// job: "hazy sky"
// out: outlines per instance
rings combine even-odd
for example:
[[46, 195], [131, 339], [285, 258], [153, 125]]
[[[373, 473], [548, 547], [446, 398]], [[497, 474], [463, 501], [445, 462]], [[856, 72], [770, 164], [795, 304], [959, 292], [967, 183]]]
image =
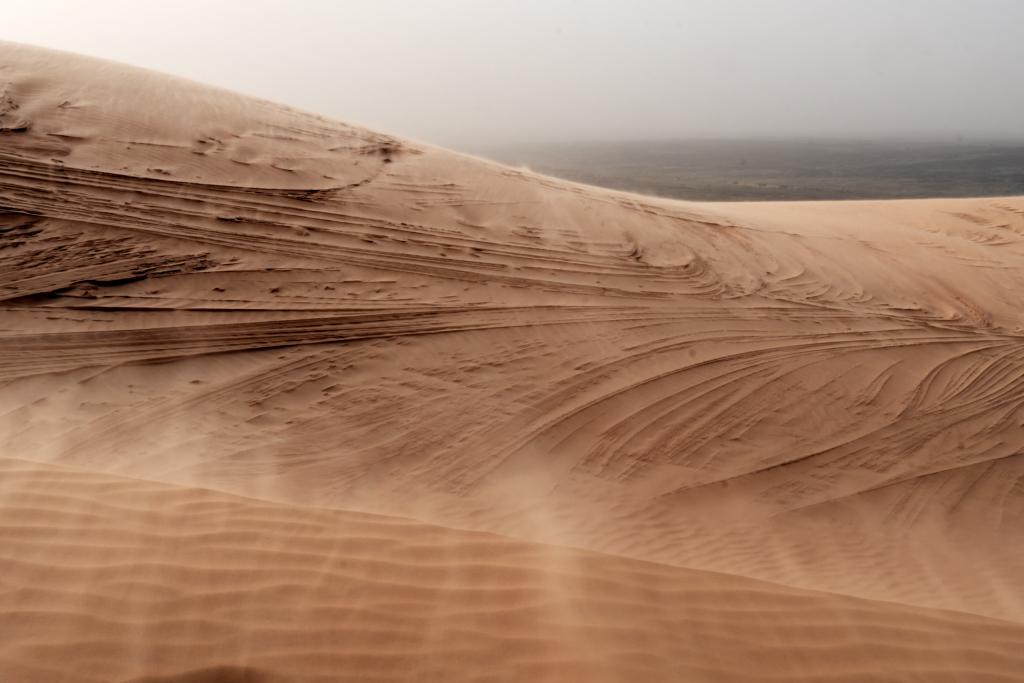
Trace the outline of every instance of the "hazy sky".
[[4, 4], [0, 37], [114, 59], [194, 78], [416, 139], [469, 149], [493, 143], [524, 141], [677, 138], [711, 136], [859, 136], [896, 135], [1024, 138], [1024, 0], [605, 0], [325, 0], [79, 1], [34, 0]]

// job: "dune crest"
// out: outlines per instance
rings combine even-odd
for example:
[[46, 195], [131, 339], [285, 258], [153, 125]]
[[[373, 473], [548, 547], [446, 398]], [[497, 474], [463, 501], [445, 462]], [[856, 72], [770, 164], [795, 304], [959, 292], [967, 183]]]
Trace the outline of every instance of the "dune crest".
[[[564, 182], [395, 138], [216, 89], [121, 65], [4, 43], [0, 65], [0, 443], [4, 455], [41, 464], [8, 465], [12, 497], [49, 480], [62, 492], [16, 513], [38, 525], [53, 517], [55, 546], [10, 551], [3, 563], [14, 570], [37, 550], [56, 565], [52, 585], [24, 585], [5, 597], [28, 604], [79, 586], [84, 612], [44, 617], [70, 639], [100, 619], [88, 610], [135, 610], [144, 624], [146, 600], [190, 593], [193, 575], [234, 576], [260, 565], [260, 543], [286, 544], [286, 515], [317, 520], [316, 541], [296, 557], [278, 551], [300, 593], [303, 578], [356, 552], [357, 512], [420, 520], [466, 532], [403, 523], [393, 543], [447, 556], [417, 534], [471, 547], [439, 570], [447, 588], [414, 584], [427, 611], [475, 599], [457, 588], [495, 548], [514, 548], [508, 575], [558, 583], [559, 617], [532, 612], [530, 592], [484, 576], [481, 601], [495, 600], [514, 630], [547, 627], [541, 643], [505, 643], [499, 629], [457, 633], [474, 643], [469, 662], [496, 663], [495, 648], [543, 648], [551, 657], [523, 664], [554, 680], [563, 627], [579, 637], [582, 660], [565, 659], [564, 677], [598, 681], [589, 649], [609, 646], [609, 632], [579, 634], [590, 617], [627, 639], [656, 640], [655, 650], [609, 649], [608, 680], [700, 675], [709, 680], [748, 680], [757, 667], [786, 666], [795, 680], [822, 680], [821, 650], [811, 634], [832, 620], [887, 636], [891, 656], [871, 662], [878, 638], [849, 646], [849, 676], [895, 680], [1012, 679], [1023, 670], [1005, 643], [1024, 620], [1024, 431], [1024, 320], [1016, 293], [1024, 290], [1024, 198], [705, 205], [643, 197]], [[248, 670], [230, 657], [200, 656], [192, 673], [174, 663], [174, 636], [208, 628], [249, 662], [259, 648], [243, 645], [272, 597], [294, 598], [294, 590], [250, 583], [246, 612], [209, 624], [187, 610], [155, 629], [170, 639], [122, 674], [143, 681], [289, 675], [281, 662]], [[436, 637], [382, 609], [358, 612], [364, 643], [345, 655], [385, 681], [410, 662], [456, 677], [428, 654]], [[682, 625], [644, 611], [690, 598], [748, 614], [822, 606], [783, 641], [754, 633], [692, 647], [684, 638], [742, 628], [747, 616], [707, 612]], [[189, 567], [139, 565], [137, 553], [166, 552], [164, 527], [211, 524], [189, 501], [210, 498], [229, 514], [207, 560]], [[133, 548], [123, 572], [148, 575], [131, 605], [88, 590], [105, 566], [94, 559], [127, 543]], [[177, 500], [165, 518], [136, 500], [113, 527], [103, 491], [124, 486], [122, 476], [146, 481], [145, 494]], [[633, 612], [602, 607], [593, 563], [615, 570]], [[35, 681], [31, 620], [9, 632], [13, 660]], [[686, 595], [689, 581], [759, 586], [739, 607], [715, 592]], [[427, 559], [373, 551], [366, 560], [430, 578]], [[306, 636], [295, 623], [267, 640], [271, 660]], [[248, 537], [249, 510], [274, 510], [265, 538]], [[585, 566], [569, 580], [537, 558]], [[121, 626], [110, 622], [107, 659], [118, 659]], [[339, 662], [325, 645], [310, 681]], [[326, 609], [319, 626], [336, 629], [342, 614]], [[505, 660], [505, 679], [534, 672]], [[66, 539], [94, 534], [91, 551]], [[503, 535], [477, 546], [471, 531]], [[312, 615], [278, 612], [272, 619], [312, 620]], [[750, 654], [733, 670], [734, 647]]]

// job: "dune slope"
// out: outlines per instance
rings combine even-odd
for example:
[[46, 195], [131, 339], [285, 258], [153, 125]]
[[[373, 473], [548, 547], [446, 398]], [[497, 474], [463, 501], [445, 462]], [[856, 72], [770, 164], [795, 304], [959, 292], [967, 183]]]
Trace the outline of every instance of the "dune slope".
[[0, 465], [5, 484], [0, 504], [0, 613], [0, 666], [6, 680], [59, 682], [314, 681], [772, 681], [788, 680], [981, 681], [1021, 680], [1024, 625], [799, 590], [751, 580], [441, 528], [395, 518], [267, 503], [223, 494], [3, 458]]
[[[74, 514], [50, 500], [36, 512], [54, 516], [54, 535], [99, 534], [95, 554], [117, 551], [123, 529], [91, 516], [108, 504], [93, 483], [121, 476], [176, 486], [145, 491], [219, 490], [272, 503], [337, 509], [341, 528], [356, 510], [522, 539], [523, 552], [587, 558], [569, 547], [620, 556], [634, 571], [681, 578], [697, 568], [775, 583], [773, 596], [806, 589], [899, 603], [871, 614], [897, 652], [871, 665], [935, 681], [933, 643], [920, 650], [909, 605], [1024, 623], [1024, 320], [1017, 293], [1024, 290], [1024, 198], [760, 204], [696, 204], [636, 196], [568, 183], [440, 150], [197, 84], [116, 64], [2, 43], [0, 74], [0, 454], [89, 471]], [[207, 524], [191, 516], [155, 522], [138, 501], [123, 511], [149, 545], [133, 547], [124, 572], [145, 575], [143, 596], [179, 594], [200, 570], [219, 576], [218, 562], [154, 570], [137, 556], [162, 542], [147, 525]], [[642, 633], [666, 643], [665, 664], [727, 678], [734, 670], [682, 655], [670, 624], [637, 610], [615, 615], [627, 641]], [[423, 644], [396, 649], [383, 636], [357, 650], [394, 676]], [[68, 580], [99, 610], [112, 592], [89, 592], [103, 564], [78, 574], [54, 569], [55, 590]], [[778, 657], [817, 658], [814, 641], [793, 635], [771, 641]], [[1002, 663], [986, 669], [991, 643], [949, 669], [1009, 676]], [[308, 551], [303, 562], [343, 562], [347, 552], [337, 539]], [[944, 633], [988, 633], [973, 616], [944, 617]], [[63, 639], [88, 638], [89, 618], [62, 616]], [[230, 625], [235, 615], [211, 625], [238, 649], [247, 636]], [[151, 671], [141, 661], [125, 676], [174, 671], [168, 649]], [[732, 645], [719, 639], [699, 656], [733, 660]], [[734, 622], [690, 622], [687, 633], [739, 628]], [[666, 577], [643, 600], [677, 600]], [[226, 536], [220, 552], [260, 553], [252, 540], [240, 550]], [[415, 631], [372, 609], [359, 617]], [[13, 551], [7, 561], [30, 561], [44, 546]], [[167, 647], [192, 632], [172, 619]], [[267, 611], [272, 590], [245, 603]], [[545, 646], [557, 651], [563, 637], [552, 630]], [[540, 617], [527, 612], [512, 631]], [[760, 634], [736, 645], [756, 649]], [[546, 568], [534, 580], [557, 580]], [[821, 679], [810, 663], [805, 680]]]

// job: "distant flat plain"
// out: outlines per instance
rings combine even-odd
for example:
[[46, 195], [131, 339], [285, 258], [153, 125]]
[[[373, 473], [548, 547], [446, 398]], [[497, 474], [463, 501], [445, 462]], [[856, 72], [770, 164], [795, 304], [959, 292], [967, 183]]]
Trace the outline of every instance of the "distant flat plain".
[[862, 141], [813, 139], [809, 140], [710, 140], [622, 142], [585, 142], [509, 145], [478, 150], [482, 157], [583, 183], [665, 197], [703, 201], [745, 201], [1000, 196], [1024, 194], [1024, 142], [983, 142]]

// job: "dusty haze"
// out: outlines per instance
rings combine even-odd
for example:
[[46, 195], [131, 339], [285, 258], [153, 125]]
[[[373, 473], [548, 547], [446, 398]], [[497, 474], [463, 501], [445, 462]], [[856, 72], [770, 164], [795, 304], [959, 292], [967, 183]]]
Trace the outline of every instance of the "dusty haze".
[[809, 2], [805, 0], [648, 2], [479, 2], [446, 0], [441, 2], [104, 2], [16, 2], [5, 8], [1, 38], [101, 56], [201, 80], [416, 139], [464, 149], [506, 142], [797, 135], [1024, 139], [1024, 39], [1024, 3], [1007, 0], [956, 2], [930, 0]]

